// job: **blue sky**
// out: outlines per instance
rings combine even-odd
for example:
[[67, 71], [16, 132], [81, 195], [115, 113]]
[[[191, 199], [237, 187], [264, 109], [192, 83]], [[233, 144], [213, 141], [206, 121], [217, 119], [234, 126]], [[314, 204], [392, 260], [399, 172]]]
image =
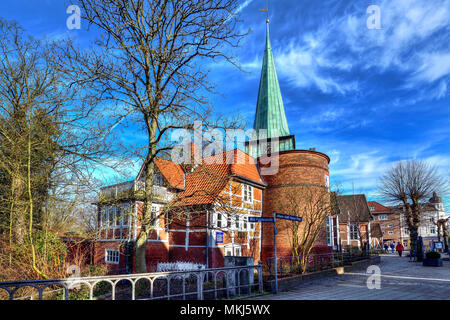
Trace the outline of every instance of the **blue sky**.
[[[331, 157], [330, 171], [331, 182], [340, 183], [345, 193], [358, 192], [366, 193], [369, 199], [374, 197], [378, 177], [396, 161], [411, 158], [424, 159], [439, 167], [443, 174], [449, 177], [450, 165], [450, 0], [340, 0], [307, 1], [303, 0], [271, 0], [269, 13], [271, 41], [290, 131], [296, 135], [297, 148], [306, 149], [313, 147]], [[252, 29], [242, 45], [235, 53], [246, 72], [242, 72], [221, 62], [211, 65], [211, 79], [224, 95], [211, 97], [218, 112], [226, 112], [231, 109], [245, 116], [251, 127], [253, 123], [265, 38], [265, 14], [257, 10], [265, 7], [265, 0], [242, 0], [242, 30]], [[87, 43], [93, 34], [85, 31], [68, 31], [66, 27], [66, 1], [56, 0], [32, 1], [16, 0], [8, 3], [0, 2], [0, 16], [9, 20], [16, 20], [35, 36], [56, 39], [69, 33]], [[381, 10], [381, 30], [367, 29], [366, 22], [368, 16], [366, 10], [369, 5], [378, 5]], [[134, 132], [122, 138], [141, 140]], [[450, 199], [446, 198], [446, 209], [450, 212]]]

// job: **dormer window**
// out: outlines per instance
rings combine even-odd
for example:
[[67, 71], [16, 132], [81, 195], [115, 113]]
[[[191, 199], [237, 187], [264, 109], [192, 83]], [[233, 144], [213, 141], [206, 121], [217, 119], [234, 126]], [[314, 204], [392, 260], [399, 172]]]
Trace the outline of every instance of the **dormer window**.
[[369, 207], [370, 211], [375, 211], [375, 206], [371, 206]]
[[243, 201], [247, 203], [249, 203], [253, 202], [253, 187], [248, 185], [243, 184]]

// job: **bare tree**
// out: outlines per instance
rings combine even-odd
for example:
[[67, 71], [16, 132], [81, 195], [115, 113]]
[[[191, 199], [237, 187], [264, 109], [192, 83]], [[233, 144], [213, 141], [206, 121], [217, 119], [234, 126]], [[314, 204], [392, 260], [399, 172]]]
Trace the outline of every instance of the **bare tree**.
[[286, 192], [282, 199], [277, 204], [282, 211], [290, 215], [302, 217], [302, 222], [294, 221], [283, 221], [280, 230], [284, 229], [288, 231], [290, 238], [292, 249], [292, 256], [295, 258], [303, 273], [307, 271], [307, 259], [308, 255], [316, 244], [318, 237], [326, 231], [326, 217], [333, 215], [336, 209], [336, 201], [335, 194], [331, 193], [325, 188], [304, 184], [293, 188]]
[[234, 13], [238, 4], [237, 0], [101, 0], [80, 0], [73, 2], [82, 8], [82, 16], [92, 28], [100, 33], [100, 38], [96, 40], [94, 48], [89, 51], [80, 50], [74, 43], [68, 42], [68, 48], [59, 48], [60, 69], [72, 74], [74, 83], [90, 89], [96, 96], [114, 105], [116, 119], [127, 119], [136, 123], [146, 132], [147, 144], [139, 153], [144, 162], [145, 172], [145, 192], [143, 214], [139, 218], [141, 226], [136, 248], [136, 272], [146, 272], [145, 250], [149, 233], [155, 218], [152, 214], [151, 209], [155, 163], [155, 158], [169, 150], [171, 146], [163, 143], [165, 137], [173, 130], [179, 128], [192, 128], [193, 120], [201, 120], [206, 128], [210, 120], [211, 109], [205, 94], [213, 92], [213, 87], [208, 81], [207, 64], [221, 58], [233, 63], [233, 60], [225, 46], [236, 47], [243, 35], [236, 31], [238, 19]]
[[422, 251], [417, 245], [418, 233], [422, 212], [422, 203], [431, 196], [433, 192], [444, 192], [445, 186], [445, 182], [436, 167], [432, 166], [421, 160], [410, 160], [406, 161], [401, 161], [392, 166], [381, 178], [380, 182], [379, 191], [380, 195], [389, 201], [403, 204], [405, 221], [410, 233], [411, 248], [416, 248], [418, 261], [422, 261]]
[[[88, 163], [104, 156], [99, 146], [104, 145], [104, 140], [98, 141], [97, 132], [101, 132], [102, 126], [93, 123], [94, 129], [89, 124], [89, 117], [92, 111], [89, 101], [83, 100], [77, 93], [66, 86], [63, 74], [55, 69], [46, 43], [29, 37], [25, 37], [23, 29], [15, 23], [0, 20], [0, 102], [0, 174], [2, 182], [0, 189], [1, 204], [0, 231], [9, 231], [9, 247], [12, 248], [14, 243], [30, 249], [32, 269], [41, 277], [47, 277], [38, 267], [34, 240], [39, 232], [48, 235], [49, 227], [55, 216], [50, 214], [51, 210], [50, 199], [57, 200], [56, 196], [52, 198], [51, 190], [63, 189], [67, 190], [59, 178], [63, 177], [74, 186], [76, 175], [82, 173]], [[12, 260], [11, 249], [8, 266], [12, 267]]]

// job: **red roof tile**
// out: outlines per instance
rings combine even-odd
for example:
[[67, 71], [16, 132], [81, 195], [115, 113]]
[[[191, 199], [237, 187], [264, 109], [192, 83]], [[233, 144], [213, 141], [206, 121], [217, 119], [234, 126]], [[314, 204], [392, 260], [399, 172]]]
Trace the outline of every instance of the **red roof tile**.
[[391, 212], [391, 209], [388, 208], [375, 201], [368, 201], [368, 206], [371, 207], [373, 206], [375, 210], [371, 210], [372, 213], [376, 213], [381, 212], [379, 213]]
[[226, 186], [231, 176], [236, 176], [245, 178], [259, 184], [264, 185], [264, 182], [259, 174], [255, 160], [247, 154], [237, 148], [217, 155], [207, 157], [202, 159], [202, 164], [198, 165], [192, 173], [186, 175], [186, 190], [177, 195], [174, 205], [179, 206], [201, 204], [211, 203], [216, 202], [220, 193]]
[[169, 160], [161, 158], [156, 158], [155, 164], [170, 186], [174, 188], [183, 189], [185, 188], [185, 182], [184, 171], [180, 165], [173, 162]]

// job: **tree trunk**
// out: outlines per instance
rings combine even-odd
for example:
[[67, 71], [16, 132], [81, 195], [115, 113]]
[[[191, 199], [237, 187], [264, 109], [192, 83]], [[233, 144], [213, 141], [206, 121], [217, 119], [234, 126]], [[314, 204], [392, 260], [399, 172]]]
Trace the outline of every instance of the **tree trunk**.
[[444, 246], [445, 252], [448, 252], [449, 251], [448, 242], [448, 228], [444, 225], [442, 225], [443, 229]]
[[150, 121], [146, 116], [145, 121], [147, 125], [149, 139], [148, 154], [145, 166], [145, 195], [141, 223], [141, 231], [139, 234], [136, 244], [136, 273], [147, 273], [146, 253], [147, 239], [152, 225], [156, 217], [152, 216], [153, 189], [154, 175], [154, 162], [155, 148], [154, 143], [156, 138], [157, 122], [157, 118]]
[[146, 263], [146, 248], [148, 235], [148, 231], [147, 231], [145, 226], [143, 225], [142, 224], [141, 229], [136, 242], [136, 272], [139, 273], [145, 273], [147, 272]]

